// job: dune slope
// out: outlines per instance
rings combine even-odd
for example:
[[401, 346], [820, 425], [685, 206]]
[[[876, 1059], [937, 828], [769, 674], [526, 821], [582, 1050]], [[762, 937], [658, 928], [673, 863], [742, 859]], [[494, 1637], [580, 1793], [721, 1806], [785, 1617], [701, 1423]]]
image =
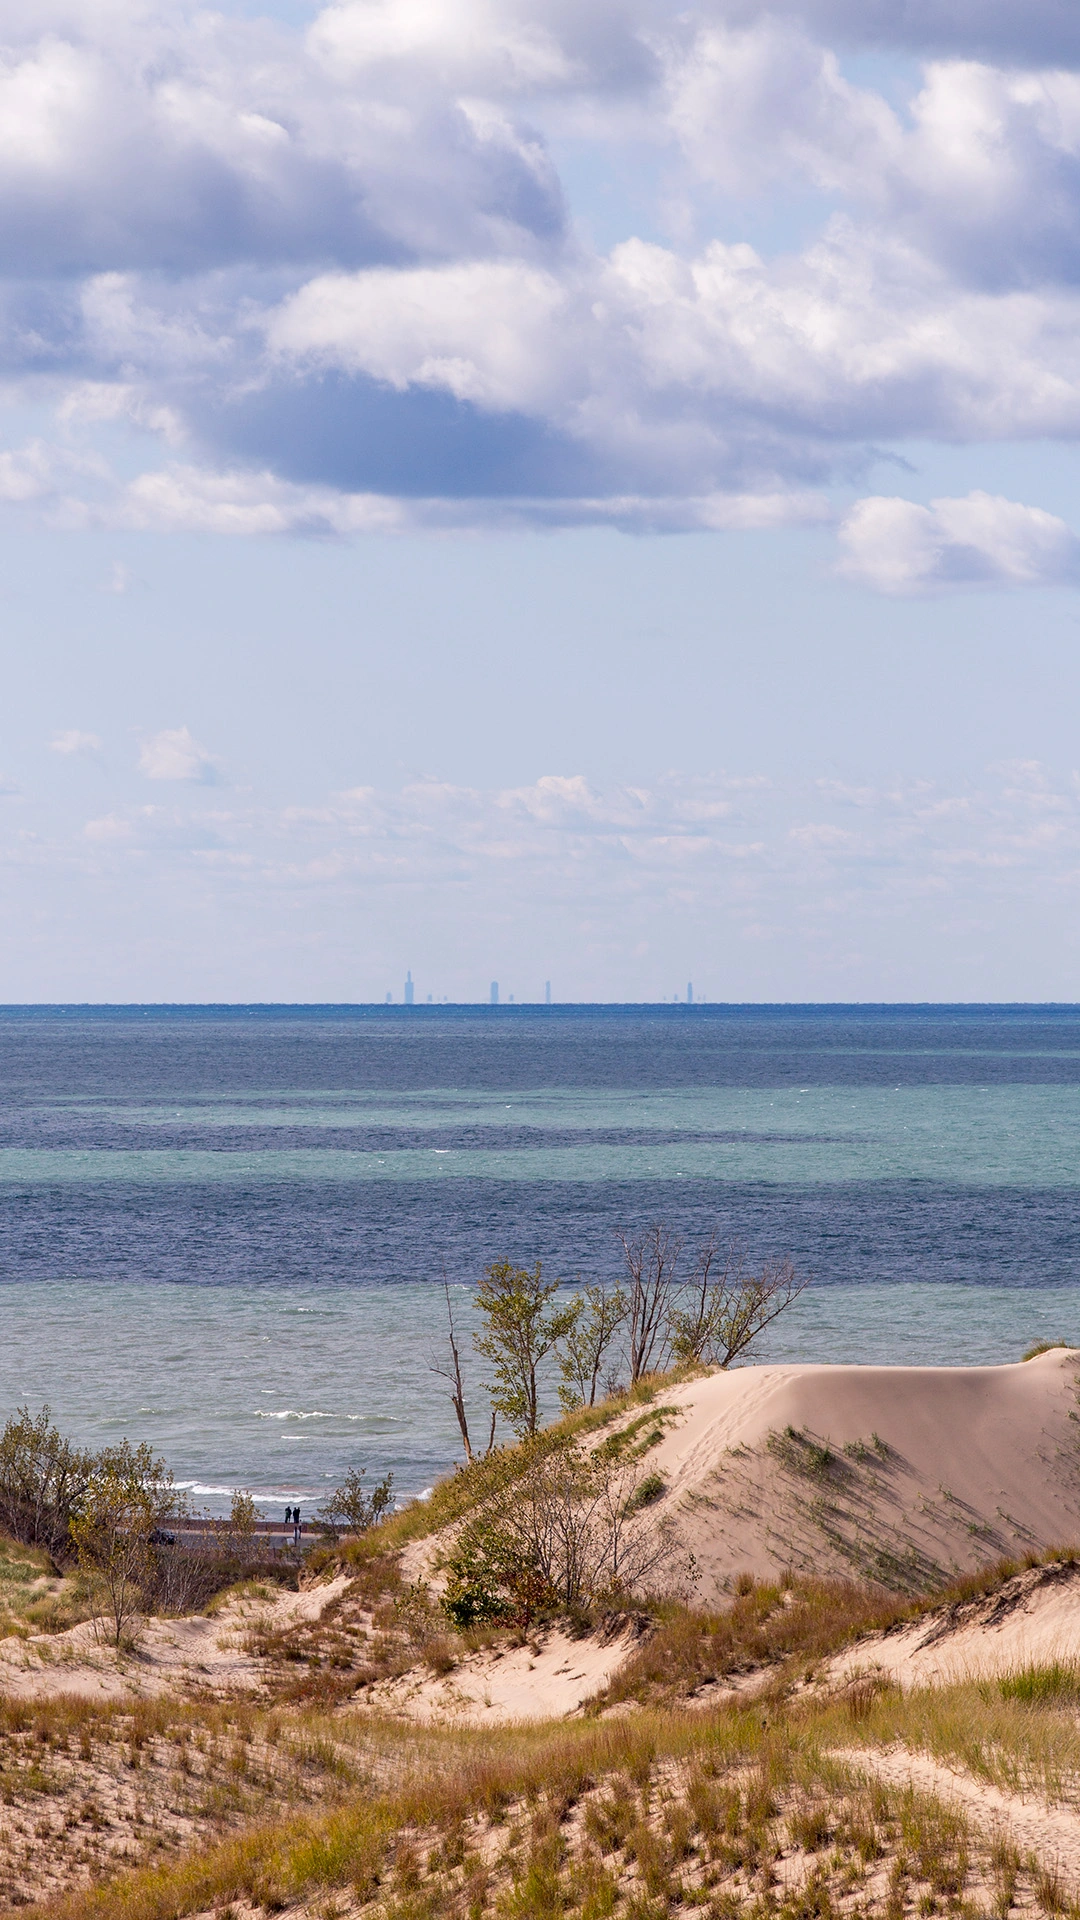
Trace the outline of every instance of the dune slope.
[[917, 1621], [862, 1640], [832, 1663], [830, 1674], [841, 1679], [868, 1671], [880, 1673], [903, 1687], [941, 1685], [1047, 1667], [1060, 1662], [1070, 1668], [1080, 1667], [1080, 1564], [1053, 1562], [1024, 1570], [988, 1594], [947, 1606]]
[[1057, 1349], [1023, 1364], [963, 1369], [802, 1365], [745, 1367], [669, 1389], [663, 1439], [647, 1454], [647, 1470], [661, 1475], [668, 1489], [657, 1509], [671, 1514], [697, 1563], [702, 1599], [726, 1590], [741, 1571], [762, 1579], [782, 1569], [874, 1579], [892, 1588], [916, 1590], [995, 1559], [1080, 1539], [1080, 1350]]

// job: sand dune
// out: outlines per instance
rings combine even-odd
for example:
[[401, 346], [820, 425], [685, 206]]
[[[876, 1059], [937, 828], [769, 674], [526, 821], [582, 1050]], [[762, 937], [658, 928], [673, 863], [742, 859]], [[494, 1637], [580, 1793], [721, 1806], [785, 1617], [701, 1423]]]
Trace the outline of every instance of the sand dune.
[[701, 1598], [726, 1591], [740, 1571], [762, 1578], [783, 1569], [870, 1578], [911, 1591], [1004, 1556], [1080, 1540], [1080, 1350], [1057, 1349], [1024, 1364], [964, 1369], [805, 1365], [744, 1367], [688, 1383], [665, 1392], [664, 1437], [643, 1457], [642, 1470], [661, 1474], [669, 1490], [656, 1510], [672, 1514], [699, 1567]]
[[906, 1688], [1003, 1675], [1058, 1662], [1080, 1666], [1080, 1565], [1052, 1563], [1022, 1571], [988, 1596], [946, 1607], [914, 1623], [861, 1641], [830, 1665], [831, 1676], [842, 1680], [859, 1673], [878, 1672]]

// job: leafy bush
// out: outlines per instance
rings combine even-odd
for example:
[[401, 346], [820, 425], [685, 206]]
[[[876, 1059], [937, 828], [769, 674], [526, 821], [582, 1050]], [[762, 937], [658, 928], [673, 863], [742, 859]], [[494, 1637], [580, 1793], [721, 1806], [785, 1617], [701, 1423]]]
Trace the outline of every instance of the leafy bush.
[[633, 1463], [607, 1457], [599, 1450], [589, 1454], [540, 1448], [525, 1466], [507, 1461], [508, 1475], [464, 1524], [446, 1564], [449, 1576], [443, 1607], [455, 1625], [462, 1628], [488, 1620], [515, 1620], [526, 1627], [536, 1614], [575, 1610], [635, 1594], [655, 1576], [674, 1571], [677, 1557], [671, 1526], [643, 1519]]
[[0, 1527], [23, 1545], [44, 1547], [58, 1563], [71, 1558], [71, 1524], [86, 1494], [94, 1468], [94, 1455], [73, 1446], [56, 1428], [47, 1405], [34, 1417], [24, 1405], [9, 1419], [0, 1434]]
[[335, 1541], [341, 1531], [356, 1535], [370, 1531], [393, 1505], [393, 1475], [389, 1473], [369, 1489], [365, 1486], [366, 1468], [350, 1470], [342, 1484], [333, 1491], [328, 1500], [318, 1511], [318, 1518], [325, 1532]]

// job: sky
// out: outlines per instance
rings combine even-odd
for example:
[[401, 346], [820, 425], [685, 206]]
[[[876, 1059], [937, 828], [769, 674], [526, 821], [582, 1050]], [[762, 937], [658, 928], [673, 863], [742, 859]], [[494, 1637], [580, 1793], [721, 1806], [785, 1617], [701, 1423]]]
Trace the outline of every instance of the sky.
[[420, 1000], [542, 999], [603, 1000], [708, 1000], [1080, 1000], [1080, 9], [1059, 0], [704, 0], [684, 10], [645, 0], [234, 0], [214, 11], [172, 0], [0, 0], [0, 869], [0, 1001], [399, 1001], [408, 969]]

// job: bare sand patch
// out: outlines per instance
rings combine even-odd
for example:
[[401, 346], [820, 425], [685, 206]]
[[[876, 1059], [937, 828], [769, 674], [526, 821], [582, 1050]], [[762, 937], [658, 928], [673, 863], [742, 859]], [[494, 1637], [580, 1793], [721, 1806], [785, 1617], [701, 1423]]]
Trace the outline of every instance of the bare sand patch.
[[611, 1628], [577, 1639], [558, 1629], [537, 1630], [523, 1645], [495, 1646], [464, 1655], [450, 1672], [439, 1675], [423, 1665], [372, 1687], [361, 1697], [366, 1705], [426, 1723], [453, 1722], [470, 1725], [494, 1725], [569, 1717], [607, 1686], [640, 1636], [640, 1628], [622, 1619]]
[[1019, 1572], [991, 1594], [943, 1608], [913, 1623], [863, 1640], [831, 1664], [831, 1676], [842, 1680], [862, 1671], [875, 1671], [904, 1688], [946, 1684], [1013, 1673], [1032, 1666], [1046, 1666], [1056, 1661], [1080, 1665], [1080, 1564], [1053, 1562]]
[[0, 1642], [0, 1698], [41, 1698], [66, 1695], [105, 1700], [146, 1697], [195, 1689], [218, 1693], [256, 1690], [266, 1682], [267, 1662], [249, 1649], [249, 1638], [259, 1629], [280, 1629], [317, 1617], [351, 1584], [348, 1576], [342, 1575], [299, 1592], [268, 1593], [267, 1598], [242, 1596], [211, 1615], [144, 1621], [133, 1650], [116, 1651], [89, 1620], [61, 1633]]

